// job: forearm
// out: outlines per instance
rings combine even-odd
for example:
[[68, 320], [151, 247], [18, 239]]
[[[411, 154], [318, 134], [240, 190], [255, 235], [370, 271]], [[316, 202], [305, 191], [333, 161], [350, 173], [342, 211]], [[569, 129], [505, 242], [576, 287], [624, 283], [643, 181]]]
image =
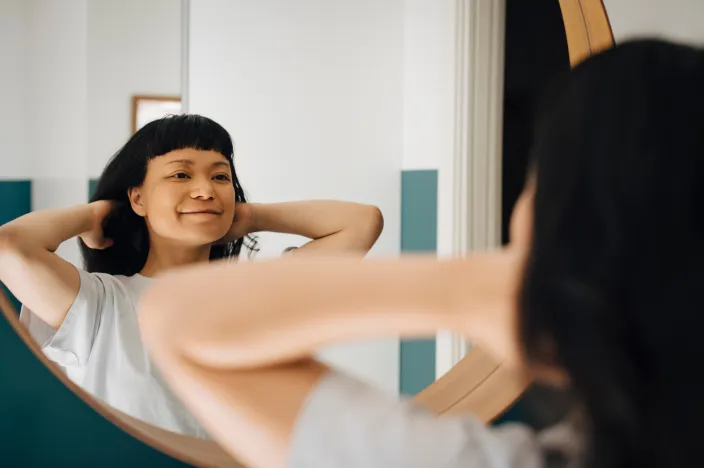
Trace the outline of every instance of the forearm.
[[[311, 250], [311, 246], [327, 247], [331, 250], [350, 251], [359, 250], [368, 251], [377, 240], [383, 228], [383, 216], [377, 207], [356, 203], [328, 200], [313, 200], [270, 204], [252, 204], [251, 232], [263, 231], [295, 234], [314, 240], [307, 245], [305, 250]], [[325, 239], [329, 239], [324, 242], [319, 242]]]
[[406, 258], [402, 260], [360, 260], [348, 258], [303, 258], [244, 265], [211, 265], [179, 272], [161, 280], [145, 294], [139, 316], [147, 340], [168, 340], [193, 360], [208, 366], [230, 368], [248, 368], [286, 361], [309, 355], [318, 348], [332, 343], [396, 335], [412, 337], [434, 335], [438, 329], [472, 328], [472, 310], [477, 312], [477, 326], [484, 326], [479, 318], [500, 308], [507, 308], [513, 298], [501, 279], [497, 285], [495, 271], [506, 268], [496, 263], [495, 254], [481, 254], [468, 259], [440, 262], [431, 257]]
[[86, 204], [67, 208], [37, 211], [25, 215], [0, 227], [0, 240], [4, 240], [6, 245], [10, 243], [15, 244], [20, 243], [25, 247], [31, 249], [40, 249], [51, 252], [57, 251], [60, 244], [89, 230], [92, 222], [92, 206]]

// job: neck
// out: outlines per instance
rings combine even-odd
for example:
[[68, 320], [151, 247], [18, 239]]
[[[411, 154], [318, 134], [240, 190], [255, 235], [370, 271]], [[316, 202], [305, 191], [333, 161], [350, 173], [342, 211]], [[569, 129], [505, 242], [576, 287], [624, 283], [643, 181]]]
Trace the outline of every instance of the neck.
[[204, 263], [209, 261], [210, 249], [210, 245], [198, 246], [199, 247], [187, 246], [151, 236], [149, 253], [143, 269], [139, 273], [146, 277], [154, 277], [171, 269], [198, 263]]

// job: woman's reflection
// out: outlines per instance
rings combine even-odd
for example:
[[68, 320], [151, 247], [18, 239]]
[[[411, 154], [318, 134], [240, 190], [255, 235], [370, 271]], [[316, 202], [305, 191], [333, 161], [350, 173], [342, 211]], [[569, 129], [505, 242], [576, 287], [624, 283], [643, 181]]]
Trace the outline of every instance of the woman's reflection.
[[[105, 168], [90, 204], [34, 212], [0, 227], [0, 279], [23, 304], [21, 319], [49, 358], [63, 368], [71, 379], [102, 401], [134, 417], [169, 430], [198, 437], [208, 436], [162, 381], [147, 355], [140, 336], [135, 307], [144, 288], [157, 276], [170, 269], [201, 262], [238, 258], [244, 248], [248, 255], [258, 249], [252, 233], [266, 231], [296, 234], [313, 239], [292, 254], [297, 255], [323, 250], [342, 251], [364, 255], [374, 245], [384, 225], [380, 211], [372, 206], [336, 201], [309, 201], [269, 204], [248, 204], [234, 168], [232, 139], [226, 130], [214, 121], [196, 114], [167, 117], [147, 124], [122, 147]], [[79, 269], [54, 253], [61, 243], [79, 236], [85, 270]]]

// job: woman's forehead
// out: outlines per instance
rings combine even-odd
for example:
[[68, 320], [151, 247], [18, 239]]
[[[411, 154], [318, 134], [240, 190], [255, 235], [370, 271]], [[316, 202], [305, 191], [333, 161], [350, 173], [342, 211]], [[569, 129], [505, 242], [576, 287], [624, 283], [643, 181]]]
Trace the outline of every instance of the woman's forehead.
[[178, 164], [192, 166], [204, 166], [208, 167], [215, 166], [229, 167], [230, 163], [229, 159], [219, 152], [211, 150], [201, 150], [190, 148], [175, 150], [155, 158], [150, 161], [161, 166], [168, 166]]

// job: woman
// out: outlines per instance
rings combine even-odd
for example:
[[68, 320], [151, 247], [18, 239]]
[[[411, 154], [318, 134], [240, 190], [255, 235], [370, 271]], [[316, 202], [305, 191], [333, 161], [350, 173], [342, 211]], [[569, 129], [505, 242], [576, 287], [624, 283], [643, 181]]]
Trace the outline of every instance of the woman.
[[[701, 455], [701, 421], [704, 417], [704, 381], [695, 369], [704, 359], [704, 348], [695, 344], [700, 339], [704, 301], [704, 216], [704, 50], [658, 41], [626, 42], [581, 64], [571, 73], [537, 134], [531, 179], [512, 216], [512, 244], [496, 252], [443, 261], [423, 257], [363, 262], [341, 258], [291, 260], [236, 268], [225, 265], [204, 266], [169, 275], [144, 295], [140, 317], [144, 338], [172, 387], [225, 448], [251, 466], [350, 467], [553, 467], [578, 466], [611, 468], [699, 466]], [[533, 379], [568, 388], [576, 400], [579, 417], [553, 432], [534, 433], [521, 426], [486, 428], [471, 417], [437, 418], [409, 404], [397, 402], [308, 358], [318, 346], [336, 341], [391, 334], [410, 336], [431, 335], [443, 328], [455, 329]], [[234, 285], [228, 294], [248, 293], [235, 307], [231, 306], [224, 285]], [[201, 315], [190, 314], [196, 304], [206, 305]]]
[[[317, 251], [338, 251], [363, 255], [373, 246], [382, 229], [380, 210], [366, 205], [329, 201], [310, 201], [274, 204], [248, 204], [234, 168], [232, 140], [226, 130], [212, 120], [197, 115], [171, 116], [151, 123], [139, 130], [111, 160], [101, 177], [91, 203], [70, 208], [34, 212], [0, 227], [0, 279], [23, 304], [22, 319], [49, 358], [65, 369], [69, 377], [98, 398], [127, 414], [172, 431], [203, 437], [207, 435], [163, 383], [147, 355], [140, 337], [135, 306], [144, 289], [153, 279], [174, 268], [221, 259], [237, 259], [246, 238], [254, 249], [253, 232], [270, 231], [297, 234], [314, 239], [295, 251], [294, 256]], [[80, 237], [86, 271], [77, 269], [54, 253], [61, 243], [76, 236]], [[230, 299], [234, 305], [242, 298], [232, 294]], [[202, 312], [200, 305], [191, 311], [195, 316]]]

